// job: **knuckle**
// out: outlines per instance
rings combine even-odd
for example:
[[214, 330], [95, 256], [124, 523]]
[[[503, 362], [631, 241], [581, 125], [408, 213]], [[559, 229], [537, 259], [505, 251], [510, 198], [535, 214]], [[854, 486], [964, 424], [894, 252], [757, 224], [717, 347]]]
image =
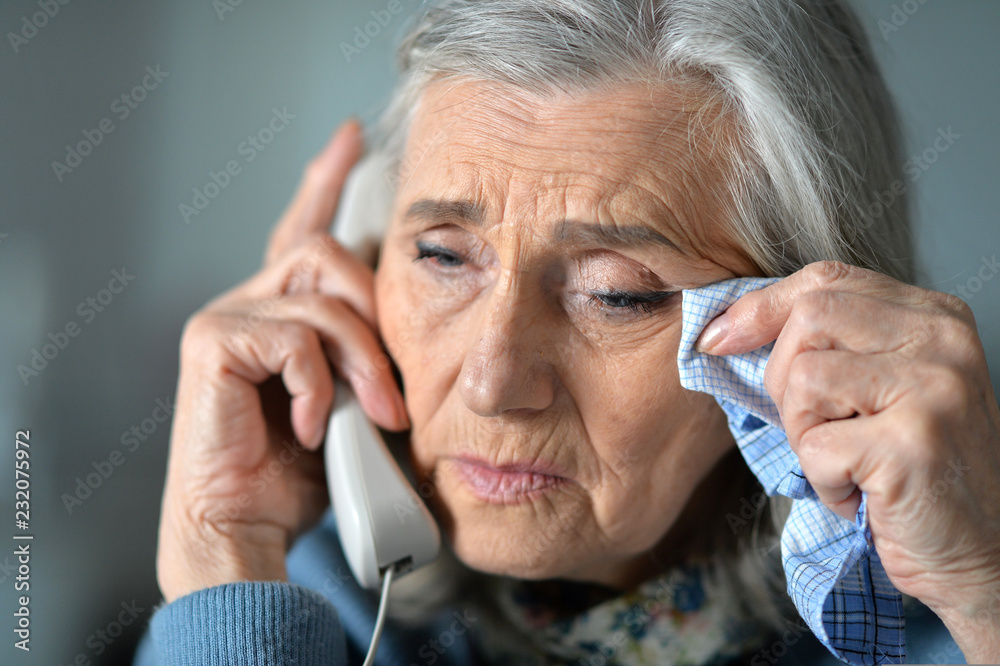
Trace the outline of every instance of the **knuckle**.
[[802, 433], [797, 446], [796, 454], [807, 459], [813, 454], [835, 449], [839, 442], [835, 440], [832, 431], [828, 428], [821, 425], [809, 429]]
[[287, 293], [314, 291], [317, 287], [324, 267], [337, 257], [341, 256], [345, 251], [329, 234], [322, 232], [313, 232], [304, 238], [299, 245], [290, 255], [282, 270], [284, 277], [280, 291]]
[[789, 318], [794, 325], [804, 331], [815, 332], [824, 327], [824, 323], [835, 311], [841, 299], [838, 293], [826, 291], [811, 291], [801, 295], [793, 304]]
[[314, 292], [289, 295], [284, 298], [281, 309], [281, 315], [304, 321], [310, 321], [315, 326], [323, 330], [328, 330], [338, 322], [350, 317], [352, 312], [349, 306], [338, 296]]
[[181, 336], [180, 351], [182, 360], [188, 361], [201, 360], [215, 355], [222, 327], [219, 316], [203, 312], [199, 312], [189, 318], [185, 325]]
[[316, 232], [310, 240], [312, 249], [319, 255], [337, 255], [346, 251], [341, 244], [329, 234], [325, 232]]
[[347, 251], [340, 243], [326, 232], [318, 231], [308, 235], [305, 240], [294, 264], [293, 270], [315, 270], [320, 264], [343, 258]]
[[949, 366], [935, 366], [924, 370], [924, 377], [922, 381], [937, 410], [943, 410], [953, 413], [967, 405], [971, 397], [971, 391], [964, 373]]
[[932, 291], [931, 293], [933, 298], [944, 310], [954, 313], [963, 318], [971, 317], [972, 311], [968, 304], [958, 296], [951, 294], [942, 292]]
[[819, 396], [823, 382], [821, 368], [813, 358], [813, 354], [799, 354], [791, 363], [788, 370], [786, 382], [786, 394], [798, 401], [807, 403], [811, 402]]
[[946, 316], [940, 319], [938, 330], [938, 337], [946, 347], [958, 350], [976, 350], [980, 344], [979, 338], [974, 326], [967, 321], [956, 316]]
[[327, 403], [332, 403], [334, 395], [334, 390], [333, 378], [329, 372], [319, 372], [316, 375], [314, 384], [312, 390], [315, 396], [320, 402]]
[[277, 347], [287, 353], [291, 353], [308, 349], [318, 344], [318, 337], [316, 331], [306, 325], [295, 322], [282, 321], [273, 323], [273, 333]]
[[325, 182], [327, 178], [329, 170], [319, 157], [317, 156], [307, 162], [302, 171], [301, 180], [309, 186], [318, 186]]
[[892, 425], [892, 429], [900, 445], [898, 453], [905, 452], [905, 459], [912, 465], [919, 469], [931, 467], [935, 462], [936, 456], [932, 443], [935, 439], [935, 434], [938, 428], [935, 417], [925, 410], [908, 410], [906, 414], [900, 414]]
[[830, 286], [856, 274], [860, 269], [840, 261], [824, 260], [809, 264], [802, 270], [816, 285], [823, 287]]

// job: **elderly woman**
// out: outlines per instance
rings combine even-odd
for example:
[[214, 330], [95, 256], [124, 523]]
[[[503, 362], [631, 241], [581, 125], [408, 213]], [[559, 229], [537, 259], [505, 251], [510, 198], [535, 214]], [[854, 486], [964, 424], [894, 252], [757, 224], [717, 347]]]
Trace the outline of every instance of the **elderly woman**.
[[[387, 431], [405, 432], [409, 464], [446, 536], [450, 558], [410, 584], [419, 612], [394, 609], [379, 656], [384, 663], [714, 663], [737, 658], [775, 664], [775, 631], [787, 649], [796, 618], [773, 588], [776, 531], [788, 506], [758, 502], [760, 486], [739, 455], [726, 415], [714, 396], [681, 388], [677, 363], [683, 292], [738, 276], [785, 278], [741, 297], [702, 333], [697, 349], [716, 356], [740, 354], [774, 343], [763, 380], [807, 480], [825, 507], [853, 521], [864, 493], [872, 543], [894, 588], [933, 609], [968, 660], [1000, 661], [1000, 417], [971, 310], [955, 297], [914, 286], [895, 114], [860, 26], [847, 8], [832, 0], [442, 0], [425, 9], [401, 48], [403, 75], [370, 156], [392, 168], [369, 177], [368, 190], [391, 185], [383, 206], [368, 211], [373, 229], [385, 228], [376, 268], [330, 239], [329, 230], [347, 174], [362, 153], [359, 127], [347, 122], [306, 170], [300, 189], [272, 236], [262, 271], [193, 315], [185, 330], [157, 564], [165, 604], [154, 617], [143, 663], [343, 663], [366, 649], [375, 609], [346, 573], [329, 516], [320, 456], [336, 375], [350, 383], [368, 417]], [[621, 616], [644, 609], [648, 616], [621, 632]]]

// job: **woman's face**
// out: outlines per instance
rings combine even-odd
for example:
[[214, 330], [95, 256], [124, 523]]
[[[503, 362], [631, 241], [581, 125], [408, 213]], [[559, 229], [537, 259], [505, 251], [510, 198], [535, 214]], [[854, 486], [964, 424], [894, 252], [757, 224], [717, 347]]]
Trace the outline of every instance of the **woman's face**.
[[535, 97], [498, 83], [435, 83], [425, 91], [409, 135], [390, 227], [384, 241], [375, 283], [381, 335], [401, 372], [412, 425], [412, 456], [417, 473], [434, 484], [431, 501], [458, 557], [475, 569], [523, 578], [567, 577], [620, 585], [634, 577], [639, 560], [666, 537], [700, 482], [733, 442], [714, 398], [680, 388], [676, 359], [681, 319], [681, 290], [755, 272], [753, 267], [721, 232], [724, 196], [721, 158], [714, 153], [706, 117], [678, 89], [626, 86], [613, 92]]

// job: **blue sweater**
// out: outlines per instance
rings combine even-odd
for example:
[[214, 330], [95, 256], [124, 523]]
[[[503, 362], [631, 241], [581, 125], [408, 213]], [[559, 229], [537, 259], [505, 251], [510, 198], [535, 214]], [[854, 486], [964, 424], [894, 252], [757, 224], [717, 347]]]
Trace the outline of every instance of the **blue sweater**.
[[[303, 666], [330, 666], [362, 664], [373, 632], [379, 594], [361, 589], [352, 577], [339, 543], [333, 514], [329, 509], [318, 527], [299, 538], [286, 560], [290, 582], [251, 582], [231, 583], [197, 591], [160, 607], [152, 617], [148, 631], [137, 652], [134, 666], [215, 666], [230, 665], [281, 666], [292, 664]], [[469, 630], [478, 619], [467, 609], [445, 609], [418, 627], [404, 626], [388, 618], [375, 661], [379, 666], [398, 665], [445, 666], [475, 664]]]
[[[200, 590], [158, 608], [135, 657], [135, 666], [217, 666], [228, 665], [281, 666], [320, 666], [361, 665], [372, 634], [378, 602], [377, 594], [360, 589], [351, 576], [339, 543], [332, 511], [328, 511], [320, 525], [299, 539], [287, 559], [290, 582], [251, 582], [233, 583]], [[414, 628], [387, 619], [376, 662], [379, 666], [447, 666], [486, 663], [477, 653], [474, 631], [479, 629], [473, 610], [448, 608]], [[908, 662], [964, 663], [959, 650], [940, 621], [924, 607], [916, 605], [907, 610]], [[754, 666], [809, 663], [818, 666], [840, 664], [809, 633], [794, 645], [755, 656]]]

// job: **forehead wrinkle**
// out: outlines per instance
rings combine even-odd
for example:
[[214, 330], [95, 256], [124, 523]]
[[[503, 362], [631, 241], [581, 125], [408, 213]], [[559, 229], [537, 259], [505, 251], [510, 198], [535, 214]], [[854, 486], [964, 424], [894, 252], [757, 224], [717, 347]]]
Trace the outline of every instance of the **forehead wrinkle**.
[[[615, 113], [595, 112], [595, 105], [585, 104], [586, 97], [600, 93], [596, 91], [563, 92], [546, 96], [535, 96], [512, 86], [467, 79], [464, 86], [457, 82], [431, 84], [430, 88], [444, 88], [436, 97], [436, 106], [429, 109], [429, 116], [454, 112], [477, 126], [474, 136], [477, 140], [483, 128], [491, 135], [501, 131], [503, 141], [513, 146], [550, 152], [566, 152], [574, 150], [601, 153], [610, 145], [618, 151], [622, 147], [612, 138], [623, 134], [633, 143], [638, 136], [644, 145], [655, 144], [668, 132], [686, 136], [691, 124], [692, 110], [667, 103], [663, 99], [640, 108], [626, 104]], [[581, 136], [580, 142], [571, 144], [561, 141], [554, 146], [549, 144], [554, 131], [562, 138]], [[449, 94], [463, 92], [466, 87], [472, 91], [453, 101], [445, 100]], [[479, 102], [465, 111], [457, 112], [456, 108], [472, 101]], [[654, 122], [641, 114], [648, 111], [654, 113]], [[595, 121], [604, 125], [595, 137]], [[650, 87], [647, 94], [652, 101], [656, 92]], [[673, 101], [677, 95], [671, 95], [666, 101]], [[532, 140], [537, 135], [542, 141]], [[487, 117], [479, 117], [484, 111]]]
[[[602, 237], [608, 245], [628, 245], [629, 234], [638, 239], [634, 227], [647, 226], [666, 236], [666, 242], [650, 237], [646, 238], [686, 254], [683, 240], [690, 241], [667, 199], [660, 194], [624, 177], [613, 178], [600, 174], [535, 167], [527, 164], [507, 165], [500, 169], [483, 169], [480, 164], [464, 158], [454, 162], [477, 174], [472, 180], [477, 184], [475, 197], [465, 195], [452, 206], [427, 209], [443, 219], [453, 214], [476, 224], [482, 220], [482, 212], [490, 219], [502, 222], [512, 222], [527, 219], [543, 219], [542, 211], [549, 210], [544, 220], [559, 224], [568, 219], [584, 223], [593, 220], [606, 227], [625, 227], [625, 232], [617, 240], [613, 234]], [[556, 239], [585, 238], [593, 241], [602, 238], [600, 230], [580, 230], [575, 234], [568, 234], [556, 227], [553, 235]], [[518, 206], [516, 219], [508, 218], [493, 202], [499, 202], [503, 206], [514, 200]], [[512, 182], [533, 182], [536, 178], [547, 181], [543, 188], [512, 187]], [[518, 178], [525, 173], [528, 178]]]
[[[695, 248], [713, 235], [715, 200], [707, 194], [718, 193], [715, 154], [703, 155], [701, 149], [714, 147], [711, 134], [703, 144], [691, 136], [691, 108], [673, 108], [686, 99], [675, 95], [664, 98], [647, 91], [651, 104], [621, 106], [622, 113], [597, 112], [579, 96], [564, 95], [569, 104], [539, 102], [510, 86], [471, 82], [467, 91], [454, 84], [435, 97], [436, 108], [429, 109], [436, 122], [448, 122], [453, 131], [443, 145], [448, 180], [462, 182], [481, 181], [477, 189], [488, 205], [506, 205], [511, 183], [522, 175], [543, 179], [545, 189], [560, 187], [564, 210], [574, 198], [574, 187], [591, 187], [598, 195], [590, 210], [605, 208], [611, 220], [628, 216], [663, 229], [669, 237]], [[490, 218], [504, 219], [502, 211], [490, 211]], [[534, 208], [538, 209], [543, 197], [533, 194]], [[459, 100], [448, 100], [449, 93], [465, 93]], [[636, 114], [653, 112], [653, 122]], [[572, 161], [583, 162], [589, 169], [583, 170]], [[485, 196], [492, 189], [498, 198]], [[650, 143], [658, 150], [648, 150]]]

